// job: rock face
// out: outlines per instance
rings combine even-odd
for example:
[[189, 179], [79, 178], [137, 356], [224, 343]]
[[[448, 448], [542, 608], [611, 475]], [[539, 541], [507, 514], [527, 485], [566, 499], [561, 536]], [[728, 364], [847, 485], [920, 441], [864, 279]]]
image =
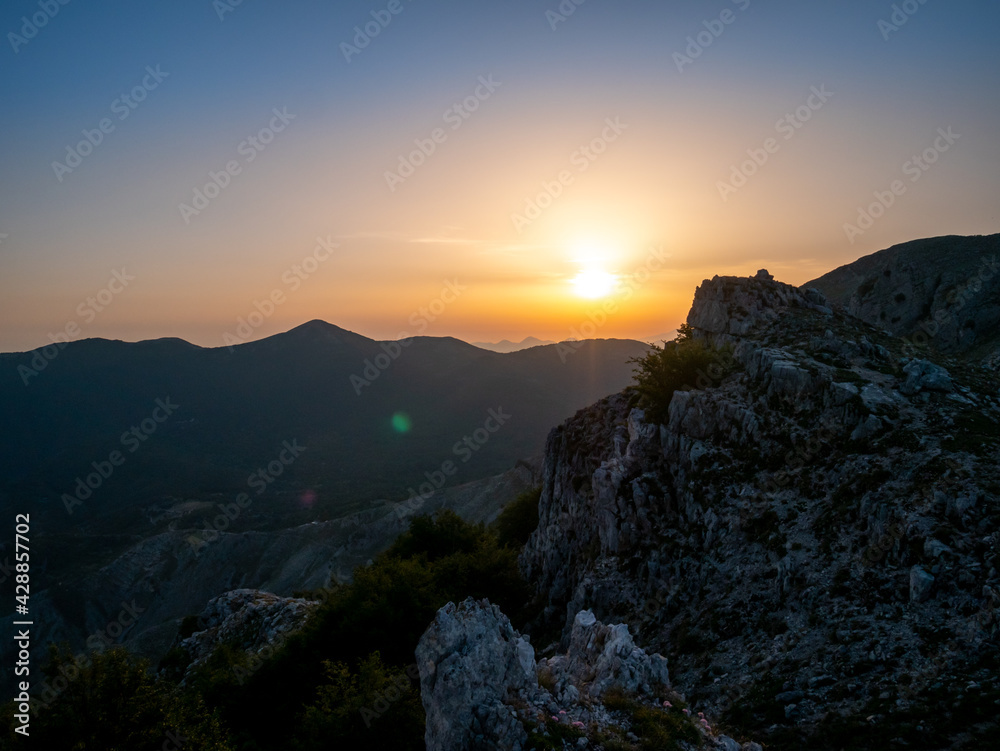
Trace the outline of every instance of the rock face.
[[523, 748], [528, 736], [507, 703], [516, 697], [525, 700], [538, 690], [533, 649], [513, 628], [507, 618], [495, 605], [470, 599], [458, 606], [450, 603], [439, 611], [434, 621], [420, 640], [416, 653], [421, 682], [421, 695], [426, 713], [426, 742], [428, 750]]
[[850, 314], [912, 341], [917, 346], [929, 345], [937, 351], [952, 354], [970, 353], [982, 362], [1000, 355], [1000, 235], [970, 237], [949, 236], [915, 241], [891, 247], [839, 268], [809, 283]]
[[808, 747], [833, 717], [867, 717], [877, 704], [880, 717], [932, 708], [924, 725], [947, 722], [947, 709], [928, 704], [930, 687], [953, 687], [958, 694], [992, 674], [978, 661], [997, 651], [1000, 579], [1000, 392], [995, 375], [974, 365], [946, 369], [929, 359], [914, 360], [904, 342], [830, 307], [819, 292], [791, 287], [759, 275], [751, 279], [715, 278], [699, 287], [688, 320], [697, 339], [729, 348], [734, 365], [699, 378], [698, 388], [674, 392], [665, 425], [650, 424], [626, 393], [607, 398], [553, 430], [548, 439], [537, 527], [521, 556], [522, 569], [546, 604], [534, 629], [561, 628], [563, 649], [573, 641], [579, 611], [591, 610], [597, 619], [627, 622], [638, 643], [670, 657], [673, 687], [702, 704], [714, 719], [738, 715], [743, 726], [770, 732], [784, 723]]
[[687, 323], [700, 335], [709, 337], [717, 341], [725, 341], [747, 333], [760, 322], [777, 320], [779, 310], [784, 307], [794, 307], [815, 310], [826, 315], [831, 312], [823, 295], [815, 290], [801, 290], [793, 286], [774, 281], [772, 276], [764, 269], [751, 278], [717, 277], [706, 281], [696, 290], [693, 304]]
[[575, 748], [600, 748], [618, 738], [625, 749], [632, 729], [627, 712], [606, 707], [601, 700], [613, 689], [631, 698], [632, 706], [673, 716], [680, 749], [713, 748], [759, 751], [757, 744], [740, 745], [730, 738], [713, 735], [707, 721], [694, 719], [679, 695], [669, 689], [667, 665], [662, 655], [649, 655], [634, 644], [626, 624], [602, 625], [589, 610], [576, 614], [567, 652], [536, 662], [534, 651], [527, 639], [519, 634], [494, 604], [469, 599], [457, 606], [452, 602], [440, 610], [415, 651], [421, 679], [421, 695], [426, 714], [426, 747], [428, 751], [520, 751], [535, 748], [563, 748], [556, 739], [571, 738]]

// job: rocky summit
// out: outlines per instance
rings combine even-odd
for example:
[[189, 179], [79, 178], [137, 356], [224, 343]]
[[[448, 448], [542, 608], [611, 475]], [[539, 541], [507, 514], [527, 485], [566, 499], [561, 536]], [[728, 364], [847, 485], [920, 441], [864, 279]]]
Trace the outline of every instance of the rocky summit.
[[669, 657], [671, 686], [714, 722], [777, 748], [843, 748], [865, 736], [877, 747], [972, 748], [996, 731], [1000, 694], [995, 684], [1000, 593], [997, 552], [1000, 522], [999, 405], [996, 375], [972, 363], [948, 367], [889, 333], [834, 308], [819, 291], [782, 284], [763, 271], [751, 278], [715, 277], [698, 288], [688, 320], [692, 337], [715, 349], [718, 364], [672, 395], [665, 424], [652, 424], [628, 392], [604, 399], [553, 430], [548, 439], [538, 527], [520, 557], [544, 609], [528, 631], [559, 634], [563, 650], [573, 643], [582, 610], [601, 620], [626, 624], [639, 645]]
[[[480, 597], [440, 608], [416, 647], [426, 749], [727, 749], [965, 749], [983, 748], [998, 730], [997, 645], [1000, 632], [1000, 428], [1000, 395], [996, 374], [966, 353], [961, 359], [919, 346], [848, 313], [818, 290], [782, 284], [763, 269], [751, 278], [715, 277], [698, 287], [683, 335], [710, 357], [689, 383], [676, 383], [656, 421], [635, 388], [608, 396], [555, 428], [547, 439], [537, 525], [520, 553], [519, 566], [535, 597], [516, 627], [498, 606]], [[313, 604], [242, 589], [214, 600], [176, 644], [195, 667], [221, 643], [252, 654], [275, 647], [312, 612]]]

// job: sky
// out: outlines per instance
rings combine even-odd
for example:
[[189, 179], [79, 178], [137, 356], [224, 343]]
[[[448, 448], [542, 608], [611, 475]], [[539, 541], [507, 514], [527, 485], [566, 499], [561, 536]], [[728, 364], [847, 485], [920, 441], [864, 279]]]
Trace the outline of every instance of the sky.
[[0, 351], [25, 351], [59, 339], [99, 337], [132, 341], [175, 335], [205, 347], [259, 339], [317, 318], [379, 340], [421, 334], [477, 341], [657, 336], [677, 329], [702, 279], [767, 269], [780, 280], [799, 285], [866, 254], [919, 237], [999, 232], [1000, 158], [1000, 5], [985, 0], [641, 2], [637, 0], [519, 1], [319, 0], [10, 0], [0, 12]]

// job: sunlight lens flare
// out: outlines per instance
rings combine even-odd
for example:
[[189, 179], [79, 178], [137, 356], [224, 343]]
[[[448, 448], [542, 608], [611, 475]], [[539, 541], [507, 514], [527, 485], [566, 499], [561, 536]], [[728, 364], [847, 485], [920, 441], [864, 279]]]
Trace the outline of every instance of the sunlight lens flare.
[[584, 269], [572, 281], [575, 293], [583, 298], [595, 299], [605, 297], [611, 294], [617, 286], [617, 279], [615, 275], [599, 269]]
[[409, 432], [412, 426], [412, 422], [408, 414], [404, 412], [395, 412], [391, 419], [391, 424], [394, 430], [399, 433], [405, 433]]

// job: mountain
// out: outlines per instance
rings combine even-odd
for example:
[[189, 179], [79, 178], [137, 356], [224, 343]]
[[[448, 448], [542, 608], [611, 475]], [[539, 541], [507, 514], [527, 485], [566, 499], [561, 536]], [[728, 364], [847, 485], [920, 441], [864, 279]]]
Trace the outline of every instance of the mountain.
[[506, 339], [494, 343], [482, 342], [475, 342], [474, 345], [483, 349], [501, 353], [505, 353], [514, 352], [533, 347], [553, 344], [555, 343], [547, 340], [541, 340], [530, 335], [521, 341], [516, 343]]
[[916, 358], [901, 339], [831, 307], [819, 291], [785, 286], [763, 272], [752, 278], [714, 277], [697, 289], [688, 320], [695, 338], [719, 352], [695, 388], [677, 383], [663, 423], [651, 422], [628, 394], [614, 395], [582, 411], [553, 431], [547, 442], [537, 528], [521, 554], [521, 566], [545, 607], [530, 632], [559, 634], [564, 649], [583, 610], [600, 620], [625, 622], [645, 650], [667, 656], [672, 687], [732, 735], [754, 737], [773, 749], [981, 748], [995, 738], [1000, 690], [995, 680], [1000, 663], [1000, 404], [997, 374], [966, 359]]
[[404, 342], [378, 342], [316, 320], [283, 334], [229, 348], [202, 348], [174, 338], [134, 343], [93, 339], [0, 357], [0, 422], [7, 427], [0, 436], [0, 498], [36, 513], [50, 532], [144, 535], [150, 531], [146, 510], [192, 500], [230, 502], [241, 492], [258, 499], [240, 518], [245, 528], [277, 528], [356, 511], [381, 498], [400, 500], [431, 478], [451, 485], [497, 474], [521, 458], [539, 454], [549, 427], [631, 380], [629, 359], [647, 350], [641, 342], [600, 340], [541, 347], [512, 354], [491, 353], [452, 338], [415, 337]]
[[1000, 365], [1000, 234], [968, 237], [948, 236], [912, 241], [883, 250], [836, 269], [803, 286], [817, 288], [832, 302], [850, 314], [908, 340], [915, 346], [949, 354], [966, 354], [974, 359]]
[[[662, 351], [656, 382], [603, 396], [558, 424], [545, 441], [536, 527], [532, 495], [513, 503], [521, 548], [502, 547], [449, 520], [413, 525], [397, 558], [376, 560], [349, 589], [323, 588], [322, 582], [384, 549], [412, 514], [452, 507], [471, 520], [486, 520], [540, 476], [533, 465], [404, 500], [339, 507], [340, 517], [263, 530], [268, 515], [241, 508], [230, 498], [159, 499], [144, 510], [154, 533], [87, 538], [108, 559], [73, 559], [78, 569], [33, 598], [42, 638], [125, 639], [131, 647], [156, 657], [172, 644], [173, 669], [222, 681], [211, 701], [261, 734], [263, 709], [281, 701], [285, 717], [309, 718], [296, 693], [311, 697], [321, 656], [395, 651], [396, 697], [419, 678], [427, 748], [697, 748], [748, 751], [773, 750], [980, 749], [998, 733], [1000, 644], [1000, 383], [983, 336], [948, 338], [924, 347], [855, 316], [817, 287], [860, 301], [868, 278], [838, 270], [840, 281], [795, 287], [774, 280], [765, 270], [750, 278], [716, 277], [698, 287], [687, 321], [692, 340]], [[408, 369], [409, 388], [473, 389], [455, 374], [501, 370], [512, 381], [549, 388], [549, 363], [600, 351], [601, 343], [568, 343], [500, 356], [451, 339], [415, 341], [375, 381], [383, 385], [412, 352], [427, 352], [439, 370]], [[267, 354], [240, 362], [281, 361], [304, 340], [313, 368], [328, 349], [351, 358], [370, 341], [321, 323], [258, 344]], [[145, 343], [141, 353], [162, 367], [202, 350], [175, 340]], [[903, 304], [884, 290], [862, 307], [875, 322], [893, 321], [885, 307]], [[941, 254], [919, 270], [924, 279], [944, 278], [959, 257]], [[385, 684], [360, 710], [378, 718], [394, 706]], [[516, 558], [530, 592], [493, 573], [512, 572]], [[281, 492], [303, 500], [324, 489], [293, 485]], [[465, 600], [426, 589], [459, 581]], [[880, 278], [919, 272], [896, 260]], [[395, 424], [404, 437], [420, 423], [411, 417]], [[506, 601], [505, 609], [482, 598], [485, 590]], [[73, 555], [67, 534], [63, 576]], [[285, 741], [278, 730], [262, 747]]]
[[[539, 456], [550, 426], [631, 381], [631, 358], [647, 350], [641, 342], [600, 340], [546, 346], [511, 354], [491, 353], [452, 338], [416, 337], [405, 342], [377, 342], [321, 321], [312, 321], [285, 333], [230, 348], [201, 348], [176, 338], [131, 343], [94, 339], [0, 357], [0, 497], [3, 507], [32, 515], [34, 605], [44, 617], [35, 643], [43, 654], [47, 641], [67, 640], [76, 648], [116, 619], [124, 601], [144, 609], [123, 640], [148, 655], [157, 657], [173, 636], [177, 619], [200, 610], [207, 599], [239, 586], [266, 587], [280, 594], [327, 584], [332, 573], [342, 578], [392, 542], [413, 514], [447, 505], [471, 520], [489, 520], [508, 499], [535, 484], [530, 473], [508, 471], [523, 457]], [[0, 546], [0, 563], [13, 562], [13, 550]], [[396, 503], [415, 497], [401, 512]]]

